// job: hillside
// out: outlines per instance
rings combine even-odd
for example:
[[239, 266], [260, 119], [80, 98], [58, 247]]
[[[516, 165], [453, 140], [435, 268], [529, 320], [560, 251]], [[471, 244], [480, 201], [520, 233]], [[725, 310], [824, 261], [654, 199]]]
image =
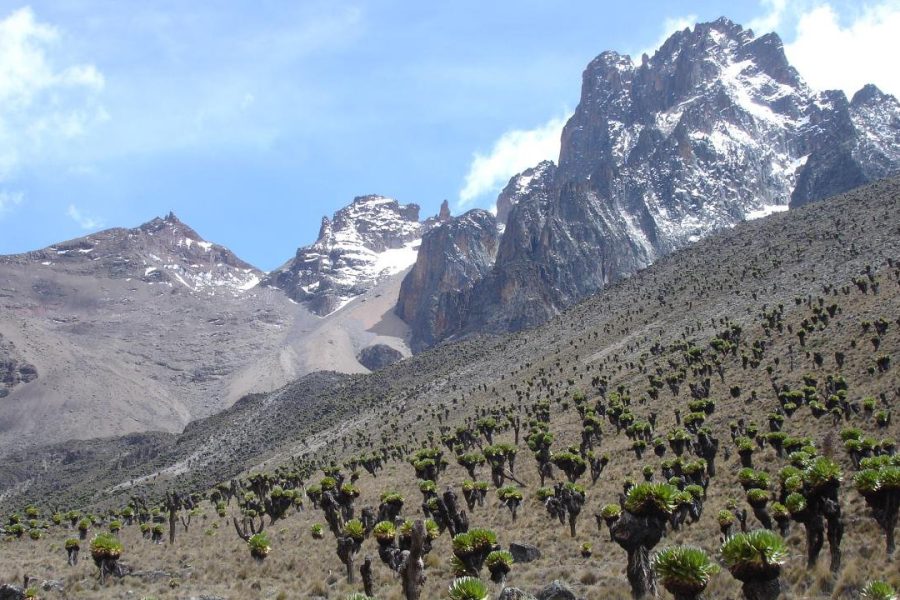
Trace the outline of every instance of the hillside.
[[[1, 468], [3, 509], [13, 510], [35, 501], [48, 510], [76, 505], [123, 506], [134, 494], [159, 497], [166, 488], [203, 491], [241, 471], [270, 472], [283, 465], [275, 480], [309, 489], [322, 475], [309, 467], [382, 453], [385, 468], [375, 477], [360, 471], [358, 507], [378, 505], [380, 493], [395, 489], [408, 500], [402, 515], [419, 517], [417, 479], [406, 458], [423, 446], [442, 446], [449, 465], [437, 484], [457, 489], [467, 476], [452, 455], [466, 431], [480, 439], [477, 419], [494, 415], [493, 443], [518, 444], [514, 474], [525, 497], [520, 518], [515, 523], [490, 489], [486, 506], [472, 510], [472, 524], [494, 528], [503, 547], [516, 540], [537, 544], [545, 554], [538, 562], [514, 566], [508, 583], [535, 591], [556, 577], [567, 580], [585, 598], [628, 597], [624, 553], [593, 520], [602, 505], [616, 502], [626, 476], [640, 482], [644, 465], [658, 482], [663, 461], [674, 458], [668, 439], [682, 426], [704, 424], [719, 441], [716, 476], [711, 477], [699, 521], [671, 534], [659, 547], [687, 540], [715, 554], [719, 533], [716, 516], [730, 498], [747, 508], [737, 477], [741, 464], [733, 438], [758, 437], [752, 465], [768, 473], [777, 492], [779, 470], [791, 460], [767, 442], [771, 415], [779, 415], [785, 435], [800, 439], [798, 447], [837, 460], [845, 474], [838, 499], [845, 515], [844, 564], [832, 579], [824, 552], [817, 568], [805, 569], [803, 527], [792, 525], [783, 584], [788, 598], [854, 597], [863, 581], [890, 573], [880, 532], [851, 481], [856, 469], [839, 436], [844, 429], [858, 427], [871, 447], [888, 451], [900, 432], [895, 417], [900, 389], [896, 362], [900, 352], [900, 216], [900, 179], [888, 179], [823, 202], [735, 226], [662, 259], [530, 331], [439, 347], [370, 375], [310, 375], [272, 394], [247, 397], [228, 411], [191, 425], [182, 435], [147, 435], [54, 446], [8, 456]], [[289, 514], [272, 532], [273, 553], [264, 565], [240, 564], [246, 547], [203, 503], [210, 520], [203, 535], [222, 540], [208, 548], [194, 528], [177, 554], [155, 551], [130, 530], [126, 531], [134, 556], [173, 575], [184, 591], [266, 598], [278, 594], [337, 597], [358, 586], [345, 584], [332, 542], [310, 540], [308, 526], [324, 517], [315, 507]], [[570, 446], [588, 458], [585, 437], [610, 460], [594, 484], [587, 473], [580, 477], [587, 497], [574, 537], [552, 521], [535, 495], [539, 484], [537, 465], [524, 440], [530, 428], [545, 421], [553, 438], [551, 452], [561, 455]], [[0, 564], [16, 564], [12, 572], [50, 577], [60, 571], [36, 553], [23, 560], [24, 547], [46, 553], [46, 542], [22, 540], [0, 546]], [[443, 534], [428, 559], [425, 597], [438, 597], [452, 578], [448, 535]], [[739, 585], [724, 571], [711, 583], [711, 597], [737, 598]], [[377, 563], [379, 589], [394, 598], [400, 585]], [[594, 558], [580, 558], [578, 547], [585, 542], [594, 543]], [[79, 567], [67, 584], [81, 585], [90, 570]], [[222, 572], [227, 563], [242, 571], [235, 579]], [[478, 479], [490, 479], [487, 465], [478, 468]], [[374, 542], [366, 541], [361, 556], [374, 551]], [[296, 568], [305, 573], [298, 584], [292, 577]], [[629, 423], [648, 430], [639, 436]], [[521, 424], [518, 436], [507, 422]], [[661, 458], [653, 454], [660, 437]], [[469, 449], [485, 449], [487, 439]], [[760, 526], [751, 512], [749, 525]]]
[[220, 245], [207, 241], [172, 214], [130, 229], [114, 228], [29, 253], [0, 257], [0, 452], [71, 439], [86, 439], [146, 431], [180, 432], [189, 421], [218, 413], [246, 394], [271, 391], [306, 373], [324, 369], [346, 372], [368, 372], [356, 359], [357, 352], [371, 344], [385, 343], [406, 355], [406, 326], [391, 311], [404, 268], [373, 281], [339, 312], [319, 318], [278, 290], [258, 284], [265, 275]]

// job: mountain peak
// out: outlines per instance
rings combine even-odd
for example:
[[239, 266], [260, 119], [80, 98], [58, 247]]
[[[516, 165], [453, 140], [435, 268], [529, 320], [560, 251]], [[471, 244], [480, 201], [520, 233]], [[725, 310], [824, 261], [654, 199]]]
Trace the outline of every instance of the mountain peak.
[[545, 160], [532, 167], [512, 177], [498, 196], [496, 207], [497, 224], [504, 227], [513, 208], [536, 189], [542, 189], [549, 187], [557, 168], [553, 161]]
[[193, 229], [178, 218], [172, 210], [163, 217], [156, 217], [140, 226], [136, 229], [150, 233], [157, 233], [162, 231], [166, 231], [173, 235], [183, 236], [198, 242], [204, 242], [203, 238]]
[[543, 163], [513, 177], [497, 198], [497, 217], [504, 226], [495, 262], [482, 281], [465, 283], [468, 291], [434, 299], [433, 306], [466, 307], [456, 312], [456, 327], [441, 322], [445, 337], [464, 331], [515, 329], [537, 324], [588, 295], [676, 250], [734, 224], [836, 194], [900, 171], [900, 105], [872, 85], [861, 89], [850, 103], [841, 92], [812, 92], [786, 58], [782, 41], [775, 33], [759, 37], [725, 17], [674, 32], [653, 55], [635, 66], [628, 57], [610, 50], [600, 54], [585, 68], [579, 105], [563, 129], [558, 167]]
[[367, 291], [385, 276], [401, 272], [412, 265], [424, 227], [419, 220], [420, 207], [413, 203], [402, 205], [395, 199], [377, 194], [356, 196], [348, 205], [335, 212], [331, 218], [323, 217], [318, 238], [314, 244], [298, 248], [294, 258], [265, 277], [263, 284], [284, 290], [291, 299], [304, 303], [316, 314], [323, 316], [335, 311], [354, 298]]
[[8, 262], [32, 263], [59, 272], [105, 278], [140, 281], [152, 285], [161, 285], [209, 295], [224, 292], [237, 295], [255, 286], [262, 274], [259, 270], [242, 260], [227, 248], [205, 240], [195, 231], [170, 212], [163, 217], [156, 217], [132, 229], [112, 228], [71, 240], [58, 243], [42, 250], [4, 258]]
[[724, 16], [721, 16], [714, 21], [698, 23], [695, 27], [695, 30], [706, 31], [714, 30], [730, 36], [737, 37], [743, 34], [745, 30], [741, 25], [735, 23], [730, 19]]
[[875, 85], [870, 83], [865, 85], [852, 96], [851, 105], [855, 107], [866, 104], [896, 103], [897, 101], [895, 97], [882, 91]]

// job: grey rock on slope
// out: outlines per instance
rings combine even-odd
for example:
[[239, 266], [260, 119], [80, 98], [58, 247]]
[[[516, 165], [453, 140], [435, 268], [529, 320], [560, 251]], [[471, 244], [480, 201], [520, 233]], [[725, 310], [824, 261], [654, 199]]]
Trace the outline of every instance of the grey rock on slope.
[[357, 356], [357, 360], [364, 366], [371, 371], [376, 371], [403, 359], [403, 354], [399, 351], [385, 344], [374, 344], [363, 348]]

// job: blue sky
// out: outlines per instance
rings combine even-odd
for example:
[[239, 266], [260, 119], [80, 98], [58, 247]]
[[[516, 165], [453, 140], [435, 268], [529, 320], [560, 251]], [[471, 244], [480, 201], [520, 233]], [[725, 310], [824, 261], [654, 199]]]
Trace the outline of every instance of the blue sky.
[[900, 0], [868, 3], [772, 0], [737, 2], [612, 2], [549, 0], [423, 2], [369, 1], [144, 2], [60, 0], [24, 4], [0, 1], [0, 254], [26, 251], [111, 226], [134, 226], [172, 210], [207, 239], [221, 243], [264, 270], [274, 268], [315, 237], [321, 219], [359, 195], [375, 192], [422, 205], [423, 216], [434, 213], [446, 197], [456, 213], [473, 206], [492, 207], [497, 191], [511, 175], [543, 158], [556, 158], [560, 128], [578, 101], [582, 69], [606, 48], [636, 55], [653, 48], [672, 30], [723, 15], [760, 31], [776, 29], [787, 43], [788, 55], [812, 86], [854, 89], [870, 79], [895, 95], [900, 91], [896, 70], [886, 62], [898, 52], [895, 32], [900, 30]]

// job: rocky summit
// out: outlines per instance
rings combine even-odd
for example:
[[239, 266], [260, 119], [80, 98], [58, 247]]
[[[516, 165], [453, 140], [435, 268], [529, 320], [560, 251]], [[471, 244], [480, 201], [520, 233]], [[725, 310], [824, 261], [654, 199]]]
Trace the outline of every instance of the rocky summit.
[[[563, 130], [558, 167], [544, 162], [512, 178], [497, 200], [497, 216], [504, 230], [493, 266], [473, 266], [483, 274], [478, 282], [467, 279], [464, 289], [439, 291], [431, 305], [457, 307], [453, 320], [442, 310], [425, 319], [406, 309], [412, 301], [403, 294], [419, 295], [414, 286], [404, 286], [397, 310], [413, 328], [413, 338], [433, 343], [474, 332], [516, 330], [543, 322], [566, 307], [679, 248], [739, 222], [816, 201], [900, 171], [900, 106], [895, 98], [868, 84], [850, 100], [840, 91], [814, 92], [786, 59], [781, 40], [774, 34], [759, 36], [724, 18], [674, 33], [651, 57], [643, 55], [638, 63], [616, 52], [603, 52], [585, 68], [579, 105]], [[422, 251], [446, 252], [439, 244], [423, 245]], [[421, 257], [418, 264], [436, 264], [446, 259]]]
[[383, 277], [403, 272], [414, 263], [423, 231], [451, 217], [446, 202], [439, 216], [428, 219], [424, 224], [419, 221], [419, 206], [415, 204], [402, 205], [393, 199], [377, 195], [356, 197], [350, 205], [336, 212], [331, 219], [323, 217], [318, 239], [313, 244], [299, 248], [295, 256], [281, 267], [267, 275], [262, 284], [284, 290], [290, 298], [305, 305], [317, 315], [328, 315], [370, 289]]
[[192, 229], [177, 218], [173, 212], [162, 218], [158, 217], [135, 228], [114, 228], [51, 246], [41, 250], [18, 255], [0, 256], [0, 264], [9, 267], [31, 267], [34, 273], [36, 294], [52, 297], [57, 291], [41, 277], [41, 273], [62, 273], [79, 276], [89, 276], [156, 284], [186, 292], [213, 295], [224, 293], [235, 296], [256, 286], [263, 273], [239, 258], [227, 248], [205, 240]]

